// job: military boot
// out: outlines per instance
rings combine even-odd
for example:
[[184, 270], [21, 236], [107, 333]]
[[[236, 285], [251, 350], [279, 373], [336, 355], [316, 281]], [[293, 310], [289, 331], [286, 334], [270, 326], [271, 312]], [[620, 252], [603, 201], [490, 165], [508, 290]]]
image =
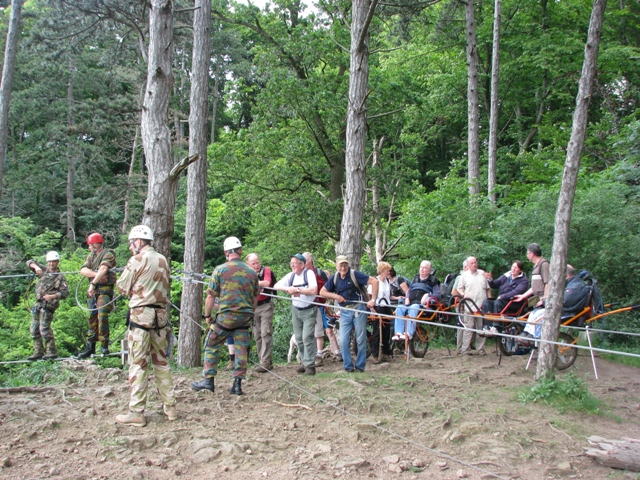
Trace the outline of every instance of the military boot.
[[102, 346], [101, 349], [102, 355], [109, 355], [109, 340], [104, 340], [101, 342]]
[[27, 360], [34, 361], [42, 358], [44, 354], [44, 348], [41, 336], [40, 338], [36, 339], [33, 340], [34, 346], [34, 352], [31, 356], [27, 357]]
[[191, 386], [194, 391], [208, 390], [212, 392], [214, 392], [215, 389], [214, 384], [214, 379], [215, 378], [212, 377], [208, 378], [204, 378], [202, 381], [198, 382], [192, 382]]
[[142, 413], [129, 411], [128, 414], [117, 415], [115, 419], [117, 423], [121, 423], [121, 424], [139, 427], [143, 427], [146, 425], [146, 421], [143, 411]]
[[78, 354], [76, 358], [79, 359], [83, 359], [88, 358], [93, 354], [95, 354], [96, 343], [94, 342], [88, 341], [84, 351]]
[[234, 382], [232, 386], [229, 391], [230, 394], [239, 395], [243, 395], [243, 393], [241, 387], [242, 378], [238, 377], [234, 377]]
[[50, 360], [54, 359], [58, 357], [55, 341], [53, 338], [46, 340], [46, 353], [42, 358], [42, 360]]

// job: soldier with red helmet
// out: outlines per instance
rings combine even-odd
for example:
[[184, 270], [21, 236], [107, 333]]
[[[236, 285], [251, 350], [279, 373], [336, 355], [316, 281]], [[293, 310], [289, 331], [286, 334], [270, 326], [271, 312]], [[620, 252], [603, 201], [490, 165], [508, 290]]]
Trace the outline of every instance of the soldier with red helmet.
[[114, 285], [116, 281], [116, 276], [112, 269], [116, 267], [116, 255], [113, 249], [104, 249], [104, 237], [99, 233], [92, 233], [86, 238], [90, 253], [80, 271], [82, 275], [90, 279], [90, 283], [87, 293], [87, 304], [91, 310], [88, 322], [87, 343], [85, 349], [76, 357], [81, 359], [90, 357], [95, 351], [97, 342], [100, 341], [102, 346], [102, 355], [109, 354], [109, 338], [110, 332], [108, 318], [113, 306], [111, 302], [114, 296]]

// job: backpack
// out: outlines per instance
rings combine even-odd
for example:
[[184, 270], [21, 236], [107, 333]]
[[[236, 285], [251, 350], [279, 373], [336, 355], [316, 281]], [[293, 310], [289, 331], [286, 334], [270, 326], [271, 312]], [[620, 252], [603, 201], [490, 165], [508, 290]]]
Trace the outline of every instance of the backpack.
[[[317, 293], [319, 294], [320, 290], [326, 283], [324, 279], [316, 272], [313, 272], [316, 278], [317, 286]], [[308, 278], [307, 274], [308, 270], [305, 268], [303, 271], [304, 284], [297, 286], [303, 287], [307, 287], [309, 286], [308, 282]], [[318, 296], [314, 300], [315, 303], [326, 303], [326, 298]], [[293, 281], [295, 277], [295, 273], [292, 273], [289, 279], [289, 286], [293, 286]]]
[[451, 273], [446, 276], [443, 285], [443, 293], [444, 297], [448, 297], [452, 295], [452, 291], [455, 284], [457, 277], [461, 274], [458, 272], [454, 273]]
[[[270, 269], [271, 275], [271, 282], [269, 286], [270, 287], [264, 287], [263, 290], [268, 290], [273, 293], [278, 293], [274, 291], [273, 291], [272, 287], [274, 286], [277, 281], [277, 278], [274, 271]], [[269, 267], [262, 267], [262, 268], [258, 275], [259, 280], [263, 282], [264, 278], [265, 269]]]
[[[352, 291], [356, 290], [356, 292], [361, 298], [365, 302], [369, 300], [369, 295], [366, 286], [360, 286], [355, 276], [354, 270], [351, 267], [349, 270], [352, 283], [351, 289]], [[334, 274], [333, 280], [334, 286], [337, 287], [337, 283], [339, 275], [339, 271]]]
[[588, 288], [590, 288], [592, 293], [592, 303], [593, 313], [596, 315], [604, 313], [605, 309], [598, 283], [594, 276], [588, 271], [584, 270], [581, 270], [578, 275], [584, 281]]
[[562, 317], [570, 317], [576, 315], [585, 308], [590, 291], [589, 287], [585, 284], [579, 276], [571, 278], [565, 287], [562, 313]]

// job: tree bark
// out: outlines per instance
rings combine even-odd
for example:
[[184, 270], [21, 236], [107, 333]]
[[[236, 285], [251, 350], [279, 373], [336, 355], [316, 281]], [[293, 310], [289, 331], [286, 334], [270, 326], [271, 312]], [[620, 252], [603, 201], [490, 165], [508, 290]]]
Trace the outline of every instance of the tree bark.
[[217, 116], [217, 111], [220, 94], [219, 93], [219, 84], [221, 71], [220, 66], [223, 60], [217, 55], [214, 76], [213, 95], [211, 125], [210, 140], [211, 145], [215, 142], [215, 128]]
[[122, 233], [126, 233], [128, 228], [129, 214], [130, 206], [129, 201], [129, 197], [131, 188], [131, 184], [133, 176], [135, 165], [136, 157], [136, 153], [138, 146], [139, 127], [136, 127], [134, 135], [131, 158], [129, 169], [127, 177], [127, 188], [125, 194], [123, 210], [123, 221], [121, 229]]
[[621, 440], [609, 440], [596, 436], [587, 438], [591, 448], [585, 449], [585, 454], [595, 459], [602, 465], [618, 469], [640, 472], [640, 439], [633, 439], [629, 438]]
[[169, 0], [152, 0], [150, 4], [148, 66], [147, 81], [141, 115], [141, 134], [148, 171], [148, 195], [145, 202], [143, 222], [153, 230], [155, 239], [154, 244], [155, 249], [169, 259], [171, 242], [174, 230], [174, 215], [177, 182], [171, 179], [169, 175], [172, 168], [172, 158], [170, 132], [168, 125], [168, 111], [172, 80], [171, 59], [173, 36], [173, 2]]
[[74, 190], [76, 167], [75, 163], [76, 161], [75, 156], [77, 152], [76, 140], [77, 136], [75, 125], [75, 110], [74, 103], [73, 86], [76, 74], [76, 70], [73, 63], [73, 59], [69, 57], [69, 76], [67, 96], [68, 106], [67, 118], [68, 124], [68, 136], [66, 153], [68, 165], [67, 172], [66, 197], [66, 236], [69, 241], [75, 242], [74, 201]]
[[18, 38], [20, 31], [20, 27], [22, 8], [24, 0], [12, 0], [11, 5], [11, 11], [5, 49], [4, 61], [0, 86], [0, 198], [2, 194], [4, 165], [7, 151], [8, 135], [8, 117], [9, 113], [11, 92], [16, 60]]
[[467, 0], [465, 7], [466, 31], [466, 48], [468, 83], [467, 89], [468, 107], [468, 174], [469, 192], [471, 199], [480, 193], [479, 184], [479, 134], [478, 65], [477, 45], [474, 6], [474, 0]]
[[[372, 181], [372, 204], [375, 241], [375, 260], [376, 264], [382, 260], [385, 247], [385, 237], [383, 229], [381, 225], [381, 217], [382, 213], [381, 208], [380, 195], [379, 178], [375, 175]], [[374, 170], [381, 167], [381, 163], [380, 159], [382, 148], [385, 139], [383, 136], [378, 142], [374, 138], [373, 149], [373, 158], [372, 167]]]
[[352, 11], [350, 61], [350, 75], [347, 113], [346, 146], [345, 162], [346, 168], [346, 188], [341, 226], [341, 235], [337, 253], [348, 256], [354, 269], [358, 269], [361, 261], [362, 251], [363, 218], [366, 199], [366, 111], [366, 105], [369, 69], [369, 27], [370, 18], [377, 5], [377, 0], [370, 4], [369, 0], [352, 0]]
[[497, 152], [497, 143], [499, 108], [499, 68], [500, 62], [499, 58], [500, 52], [500, 33], [501, 11], [501, 0], [495, 0], [494, 16], [493, 35], [492, 63], [491, 80], [490, 120], [489, 125], [488, 176], [488, 192], [490, 201], [495, 204], [497, 200], [497, 196], [495, 190], [496, 186]]
[[[546, 305], [545, 319], [542, 329], [542, 340], [557, 341], [559, 330], [560, 317], [563, 303], [568, 245], [572, 208], [586, 132], [590, 99], [597, 68], [597, 60], [606, 0], [594, 0], [585, 50], [585, 55], [574, 112], [572, 130], [568, 148], [556, 215], [554, 240], [550, 268], [550, 279]], [[542, 343], [540, 347], [536, 375], [536, 379], [553, 376], [557, 352], [556, 344]]]
[[[190, 96], [189, 137], [189, 156], [199, 155], [201, 160], [189, 166], [187, 185], [187, 208], [185, 233], [184, 270], [201, 273], [204, 268], [204, 253], [206, 218], [207, 190], [207, 133], [209, 65], [211, 10], [211, 0], [196, 0], [194, 13], [193, 26], [192, 78]], [[181, 366], [192, 367], [200, 365], [201, 360], [200, 349], [203, 284], [184, 283], [181, 301], [180, 332], [178, 347], [178, 362]]]

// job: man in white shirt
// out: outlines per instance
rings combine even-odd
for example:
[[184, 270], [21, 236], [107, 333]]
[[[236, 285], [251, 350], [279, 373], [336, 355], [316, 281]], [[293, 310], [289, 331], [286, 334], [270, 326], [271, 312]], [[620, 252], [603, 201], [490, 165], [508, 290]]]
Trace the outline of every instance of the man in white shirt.
[[[460, 275], [460, 282], [456, 289], [464, 298], [472, 300], [479, 307], [489, 294], [489, 286], [483, 270], [478, 269], [478, 263], [476, 258], [472, 257], [467, 257], [467, 264], [468, 269]], [[466, 329], [482, 330], [483, 318], [479, 316], [468, 314], [463, 316], [462, 321]], [[472, 355], [471, 346], [475, 332], [464, 329], [460, 354], [465, 355]], [[486, 337], [476, 335], [476, 354], [481, 355], [487, 355], [484, 346]], [[469, 307], [466, 311], [469, 312]]]
[[306, 258], [301, 254], [297, 253], [291, 257], [290, 266], [293, 272], [285, 276], [273, 286], [274, 290], [284, 291], [292, 296], [292, 321], [294, 334], [302, 360], [302, 365], [298, 367], [298, 373], [303, 373], [307, 375], [315, 375], [316, 371], [315, 360], [317, 350], [315, 336], [315, 330], [317, 311], [317, 306], [312, 303], [317, 295], [317, 283], [314, 271], [305, 270]]

